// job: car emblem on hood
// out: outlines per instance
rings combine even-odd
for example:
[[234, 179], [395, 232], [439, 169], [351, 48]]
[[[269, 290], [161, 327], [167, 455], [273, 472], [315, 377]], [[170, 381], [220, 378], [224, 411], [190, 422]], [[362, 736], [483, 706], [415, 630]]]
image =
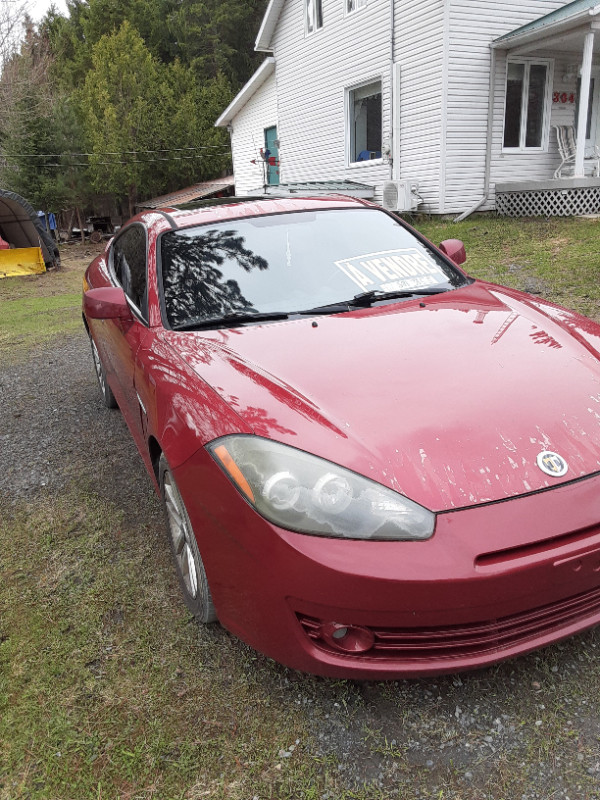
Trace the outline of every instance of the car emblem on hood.
[[558, 454], [551, 451], [544, 451], [539, 453], [536, 460], [539, 468], [548, 475], [555, 477], [562, 477], [568, 472], [568, 463]]

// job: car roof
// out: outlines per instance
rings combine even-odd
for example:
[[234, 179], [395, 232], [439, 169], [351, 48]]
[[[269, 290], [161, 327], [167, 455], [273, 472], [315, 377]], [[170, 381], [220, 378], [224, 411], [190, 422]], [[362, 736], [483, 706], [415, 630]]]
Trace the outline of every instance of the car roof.
[[128, 222], [140, 221], [150, 224], [156, 219], [157, 212], [165, 216], [173, 229], [185, 228], [203, 224], [249, 217], [303, 211], [330, 209], [353, 208], [366, 206], [373, 207], [373, 204], [363, 200], [343, 195], [330, 195], [315, 197], [286, 197], [282, 198], [264, 197], [220, 198], [207, 204], [201, 203], [187, 204], [182, 207], [167, 207], [143, 211]]

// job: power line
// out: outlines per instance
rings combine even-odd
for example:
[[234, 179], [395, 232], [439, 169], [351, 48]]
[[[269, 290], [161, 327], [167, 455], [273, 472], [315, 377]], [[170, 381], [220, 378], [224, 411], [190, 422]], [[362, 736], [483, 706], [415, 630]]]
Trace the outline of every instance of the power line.
[[[156, 153], [161, 153], [182, 152], [212, 150], [218, 149], [224, 151], [230, 151], [229, 145], [206, 145], [205, 146], [178, 148], [125, 151], [111, 151], [91, 153], [77, 152], [73, 152], [37, 154], [21, 153], [11, 154], [10, 156], [4, 155], [4, 157], [21, 158], [52, 158], [75, 157], [114, 156], [134, 155]], [[122, 163], [132, 163], [130, 162], [119, 162]], [[0, 158], [4, 154], [0, 154]], [[193, 158], [194, 156], [186, 156]]]
[[[40, 169], [51, 168], [56, 168], [67, 169], [73, 167], [94, 167], [104, 165], [118, 165], [149, 164], [163, 162], [169, 162], [181, 160], [201, 160], [205, 157], [202, 155], [194, 155], [192, 156], [175, 156], [168, 158], [140, 159], [103, 161], [95, 162], [68, 162], [60, 164], [46, 164], [40, 165]], [[17, 156], [5, 155], [0, 155], [0, 162], [2, 159], [9, 160], [17, 160]]]

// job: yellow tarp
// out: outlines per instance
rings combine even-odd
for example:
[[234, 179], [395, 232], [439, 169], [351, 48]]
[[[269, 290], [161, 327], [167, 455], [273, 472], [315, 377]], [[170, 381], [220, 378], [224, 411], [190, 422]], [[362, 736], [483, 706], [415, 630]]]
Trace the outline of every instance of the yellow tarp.
[[15, 276], [21, 276], [45, 272], [45, 266], [41, 250], [41, 248], [18, 248], [14, 249], [0, 250], [0, 279]]

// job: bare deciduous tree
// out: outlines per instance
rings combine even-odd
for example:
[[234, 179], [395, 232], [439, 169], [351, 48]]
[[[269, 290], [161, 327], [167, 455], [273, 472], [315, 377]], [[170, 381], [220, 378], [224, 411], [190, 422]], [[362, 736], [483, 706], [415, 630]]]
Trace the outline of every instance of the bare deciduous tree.
[[28, 3], [20, 0], [0, 0], [0, 73], [12, 54], [18, 46], [22, 29], [21, 27], [28, 9]]

